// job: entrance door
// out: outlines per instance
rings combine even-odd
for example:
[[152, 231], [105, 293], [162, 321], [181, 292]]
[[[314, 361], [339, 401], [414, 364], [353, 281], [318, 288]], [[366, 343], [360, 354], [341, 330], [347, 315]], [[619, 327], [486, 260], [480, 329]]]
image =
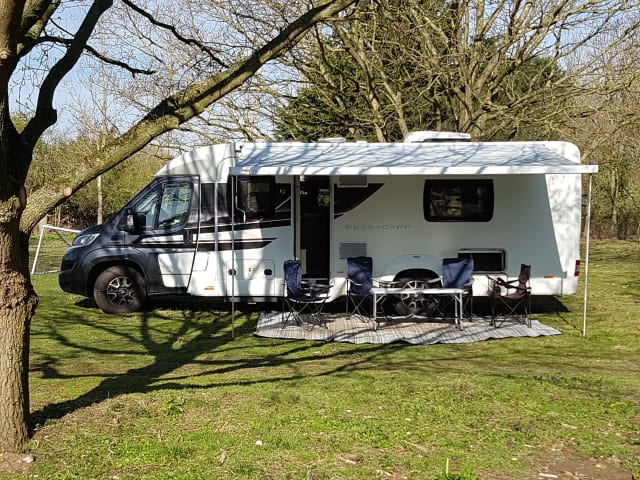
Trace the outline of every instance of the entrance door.
[[324, 176], [308, 176], [300, 181], [300, 255], [304, 267], [304, 276], [310, 278], [329, 278], [330, 222], [330, 210], [331, 200], [330, 177]]

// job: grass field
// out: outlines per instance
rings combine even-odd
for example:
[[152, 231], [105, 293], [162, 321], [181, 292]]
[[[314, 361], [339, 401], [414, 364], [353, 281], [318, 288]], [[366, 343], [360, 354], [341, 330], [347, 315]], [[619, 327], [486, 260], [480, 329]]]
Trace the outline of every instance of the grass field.
[[640, 246], [635, 243], [594, 242], [591, 251], [589, 312], [586, 337], [582, 337], [582, 294], [561, 298], [561, 303], [539, 304], [535, 318], [564, 332], [559, 336], [491, 341], [457, 345], [359, 345], [275, 340], [253, 337], [258, 311], [246, 311], [237, 317], [233, 339], [229, 311], [158, 307], [147, 313], [107, 316], [82, 298], [60, 292], [55, 274], [33, 277], [41, 301], [32, 328], [31, 363], [31, 402], [37, 429], [28, 449], [37, 460], [26, 474], [0, 474], [0, 478], [87, 479], [434, 479], [442, 475], [448, 460], [451, 473], [473, 472], [479, 479], [590, 478], [618, 480], [640, 474]]

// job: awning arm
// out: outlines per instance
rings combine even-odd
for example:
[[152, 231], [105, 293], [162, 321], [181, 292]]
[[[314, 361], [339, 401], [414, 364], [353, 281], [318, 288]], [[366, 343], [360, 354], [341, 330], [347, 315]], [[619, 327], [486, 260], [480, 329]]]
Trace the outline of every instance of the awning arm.
[[232, 338], [235, 338], [235, 280], [236, 276], [235, 267], [235, 198], [235, 179], [232, 178], [231, 185], [231, 204], [229, 207], [231, 214], [231, 266], [230, 271], [226, 273], [232, 276], [231, 281], [231, 316]]
[[590, 242], [590, 233], [591, 211], [592, 185], [592, 180], [593, 174], [589, 174], [588, 193], [588, 197], [586, 221], [586, 230], [585, 234], [586, 238], [585, 257], [585, 274], [584, 287], [583, 310], [583, 321], [582, 336], [586, 336], [587, 307], [588, 289], [589, 258]]

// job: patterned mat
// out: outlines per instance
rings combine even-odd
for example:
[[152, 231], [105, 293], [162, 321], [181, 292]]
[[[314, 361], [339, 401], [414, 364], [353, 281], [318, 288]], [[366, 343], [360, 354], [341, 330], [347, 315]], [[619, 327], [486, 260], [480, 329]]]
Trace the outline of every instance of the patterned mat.
[[355, 316], [348, 317], [344, 314], [323, 314], [321, 324], [311, 317], [305, 317], [305, 323], [298, 325], [290, 319], [283, 328], [283, 313], [261, 313], [255, 333], [256, 336], [274, 338], [362, 343], [383, 344], [397, 342], [404, 342], [412, 344], [465, 343], [477, 342], [492, 339], [523, 337], [535, 337], [561, 334], [560, 331], [532, 319], [530, 328], [514, 319], [504, 319], [497, 327], [491, 326], [488, 318], [475, 318], [471, 321], [463, 322], [461, 331], [451, 322], [418, 317], [399, 317], [380, 322], [376, 329], [372, 320], [365, 317]]

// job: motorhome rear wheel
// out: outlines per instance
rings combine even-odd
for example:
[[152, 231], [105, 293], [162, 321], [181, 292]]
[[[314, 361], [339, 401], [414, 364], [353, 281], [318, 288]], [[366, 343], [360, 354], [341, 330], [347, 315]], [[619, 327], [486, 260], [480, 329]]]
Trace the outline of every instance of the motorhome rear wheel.
[[[396, 313], [403, 316], [412, 314], [417, 315], [427, 314], [431, 309], [428, 298], [420, 294], [404, 294], [397, 297], [398, 300], [394, 307]], [[422, 288], [427, 282], [427, 278], [404, 277], [397, 280], [399, 286], [406, 288]]]

